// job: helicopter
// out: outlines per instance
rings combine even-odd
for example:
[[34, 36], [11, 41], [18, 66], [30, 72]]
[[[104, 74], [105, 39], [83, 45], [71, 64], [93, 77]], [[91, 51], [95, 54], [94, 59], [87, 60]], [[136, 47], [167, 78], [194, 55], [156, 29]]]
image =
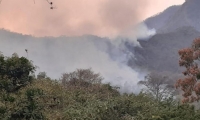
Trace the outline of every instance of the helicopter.
[[[50, 4], [50, 9], [56, 9], [56, 7], [52, 4], [54, 3], [49, 1], [49, 0], [45, 0], [49, 3], [47, 4]], [[0, 0], [0, 5], [2, 1], [3, 0]], [[33, 1], [35, 5], [35, 0], [33, 0]]]
[[[50, 9], [56, 9], [56, 8], [53, 4], [53, 2], [49, 2], [49, 0], [45, 0], [50, 4]], [[34, 0], [34, 1], [35, 1], [36, 0]]]
[[56, 8], [53, 4], [53, 2], [48, 2], [50, 1], [46, 0], [50, 5], [50, 9], [56, 9]]
[[[54, 3], [49, 1], [49, 0], [45, 0], [50, 4], [50, 9], [56, 9], [56, 7], [52, 4]], [[34, 2], [35, 5], [35, 0], [33, 0]]]

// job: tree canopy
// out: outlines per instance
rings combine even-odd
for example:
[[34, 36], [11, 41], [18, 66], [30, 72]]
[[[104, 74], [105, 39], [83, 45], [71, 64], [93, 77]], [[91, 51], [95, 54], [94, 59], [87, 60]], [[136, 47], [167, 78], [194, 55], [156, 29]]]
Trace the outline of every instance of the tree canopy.
[[17, 90], [31, 82], [32, 78], [30, 74], [34, 72], [35, 70], [35, 66], [32, 65], [32, 64], [27, 58], [23, 57], [17, 57], [19, 56], [15, 53], [11, 56], [13, 57], [8, 57], [0, 56], [0, 89], [2, 90], [6, 90], [8, 92], [13, 92]]
[[184, 104], [186, 102], [190, 102], [199, 101], [200, 99], [200, 81], [199, 83], [200, 77], [200, 71], [199, 67], [200, 55], [200, 38], [198, 38], [194, 40], [191, 47], [182, 49], [178, 52], [180, 57], [179, 64], [180, 66], [185, 67], [185, 71], [183, 73], [185, 76], [185, 78], [177, 80], [176, 87], [181, 89], [183, 92], [183, 94], [182, 94], [184, 98], [183, 100]]
[[24, 57], [20, 57], [16, 54], [14, 54], [10, 57], [5, 57], [1, 54], [0, 61], [0, 119], [5, 120], [75, 120], [126, 120], [200, 120], [200, 111], [195, 109], [194, 105], [182, 104], [173, 99], [174, 98], [162, 99], [158, 103], [154, 96], [160, 96], [159, 93], [153, 91], [160, 90], [165, 89], [167, 83], [169, 82], [165, 76], [159, 75], [149, 74], [144, 81], [139, 82], [149, 87], [148, 91], [156, 94], [148, 94], [148, 92], [142, 92], [138, 94], [120, 94], [117, 89], [109, 84], [102, 84], [103, 77], [99, 73], [95, 73], [92, 69], [77, 69], [76, 71], [63, 74], [60, 80], [52, 80], [51, 78], [47, 77], [45, 71], [38, 74], [37, 78], [31, 77], [30, 73], [34, 73], [35, 69], [34, 65], [32, 65], [31, 61]]
[[137, 83], [140, 85], [144, 85], [146, 87], [145, 92], [153, 95], [157, 101], [161, 101], [170, 97], [173, 97], [174, 96], [174, 92], [175, 90], [173, 85], [169, 83], [171, 82], [169, 78], [168, 77], [161, 74], [162, 73], [151, 72], [151, 73], [146, 76], [145, 75], [145, 80], [142, 80]]

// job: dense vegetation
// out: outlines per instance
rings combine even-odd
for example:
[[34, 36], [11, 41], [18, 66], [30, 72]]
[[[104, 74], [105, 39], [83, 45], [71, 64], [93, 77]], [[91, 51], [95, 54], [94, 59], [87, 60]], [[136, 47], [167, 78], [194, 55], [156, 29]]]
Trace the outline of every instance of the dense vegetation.
[[[147, 86], [146, 90], [138, 94], [120, 94], [117, 87], [113, 87], [108, 84], [104, 84], [101, 82], [103, 78], [100, 74], [94, 72], [90, 69], [79, 69], [73, 72], [63, 74], [60, 80], [53, 80], [46, 76], [45, 72], [39, 73], [36, 78], [33, 74], [35, 70], [35, 66], [29, 60], [24, 57], [20, 57], [16, 54], [14, 54], [10, 57], [5, 57], [1, 54], [0, 59], [0, 119], [5, 120], [47, 120], [45, 119], [54, 120], [200, 120], [200, 111], [195, 109], [194, 105], [182, 104], [175, 100], [173, 94], [168, 97], [162, 97], [166, 92], [162, 90], [170, 88], [166, 85], [166, 81], [156, 84], [155, 77], [151, 74], [147, 76], [145, 80], [139, 83]], [[162, 76], [159, 80], [157, 76], [158, 81], [163, 78]]]

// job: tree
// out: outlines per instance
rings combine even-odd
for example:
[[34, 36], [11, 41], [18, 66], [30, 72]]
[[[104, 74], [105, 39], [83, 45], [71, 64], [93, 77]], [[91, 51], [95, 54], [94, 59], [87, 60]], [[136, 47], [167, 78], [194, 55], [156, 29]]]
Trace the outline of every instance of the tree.
[[31, 83], [32, 77], [30, 75], [31, 72], [32, 74], [35, 70], [35, 66], [33, 66], [31, 62], [28, 59], [24, 57], [20, 57], [15, 53], [11, 56], [13, 57], [8, 57], [0, 56], [0, 90], [4, 90], [8, 92], [13, 92], [28, 84], [30, 81]]
[[161, 74], [153, 72], [151, 72], [151, 73], [146, 76], [145, 75], [145, 80], [139, 81], [138, 84], [143, 85], [148, 89], [145, 91], [153, 95], [157, 101], [161, 101], [172, 96], [174, 92], [174, 90], [173, 85], [170, 85], [170, 81], [168, 77], [164, 76], [161, 75]]
[[101, 83], [101, 82], [103, 79], [100, 75], [99, 73], [95, 73], [90, 69], [77, 69], [76, 71], [69, 73], [64, 73], [62, 76], [61, 80], [64, 86], [65, 85], [71, 85], [88, 86], [90, 84], [96, 84]]
[[43, 91], [39, 89], [28, 88], [25, 92], [25, 96], [23, 100], [18, 101], [17, 106], [11, 113], [12, 114], [10, 114], [8, 119], [13, 120], [35, 120], [33, 119], [41, 120], [45, 120], [45, 118], [42, 112], [43, 108], [44, 109], [42, 105], [39, 104], [38, 100], [41, 96], [42, 94], [43, 96]]
[[37, 79], [45, 79], [47, 77], [46, 72], [39, 72], [37, 76]]
[[200, 60], [200, 38], [198, 38], [194, 40], [191, 47], [189, 48], [185, 48], [178, 51], [180, 57], [179, 64], [181, 67], [185, 67], [185, 71], [183, 73], [185, 76], [185, 78], [181, 79], [178, 80], [175, 86], [177, 87], [175, 88], [181, 88], [181, 89], [183, 92], [182, 96], [185, 98], [181, 101], [184, 103], [189, 102], [199, 101], [200, 99], [200, 80], [199, 82], [200, 76], [199, 62]]

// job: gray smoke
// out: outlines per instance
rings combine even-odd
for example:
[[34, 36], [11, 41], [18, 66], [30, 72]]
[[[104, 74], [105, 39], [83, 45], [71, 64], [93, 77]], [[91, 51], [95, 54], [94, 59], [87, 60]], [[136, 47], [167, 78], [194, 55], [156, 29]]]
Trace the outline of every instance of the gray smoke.
[[[13, 33], [1, 29], [0, 34], [0, 50], [4, 55], [9, 56], [16, 52], [20, 56], [24, 56], [33, 61], [35, 65], [39, 66], [36, 73], [45, 71], [49, 77], [55, 79], [59, 79], [62, 73], [71, 72], [79, 68], [85, 69], [90, 68], [96, 72], [100, 72], [104, 78], [103, 83], [109, 83], [113, 86], [117, 86], [121, 88], [120, 91], [129, 93], [133, 92], [137, 93], [141, 89], [137, 86], [137, 82], [144, 77], [145, 73], [141, 74], [127, 66], [127, 62], [129, 58], [134, 58], [134, 55], [126, 48], [124, 38], [135, 45], [139, 45], [136, 38], [128, 38], [129, 36], [118, 37], [118, 38], [111, 40], [107, 38], [102, 38], [95, 36], [88, 35], [76, 37], [67, 37], [63, 36], [59, 37], [35, 37]], [[25, 49], [28, 49], [28, 57], [25, 51]]]

